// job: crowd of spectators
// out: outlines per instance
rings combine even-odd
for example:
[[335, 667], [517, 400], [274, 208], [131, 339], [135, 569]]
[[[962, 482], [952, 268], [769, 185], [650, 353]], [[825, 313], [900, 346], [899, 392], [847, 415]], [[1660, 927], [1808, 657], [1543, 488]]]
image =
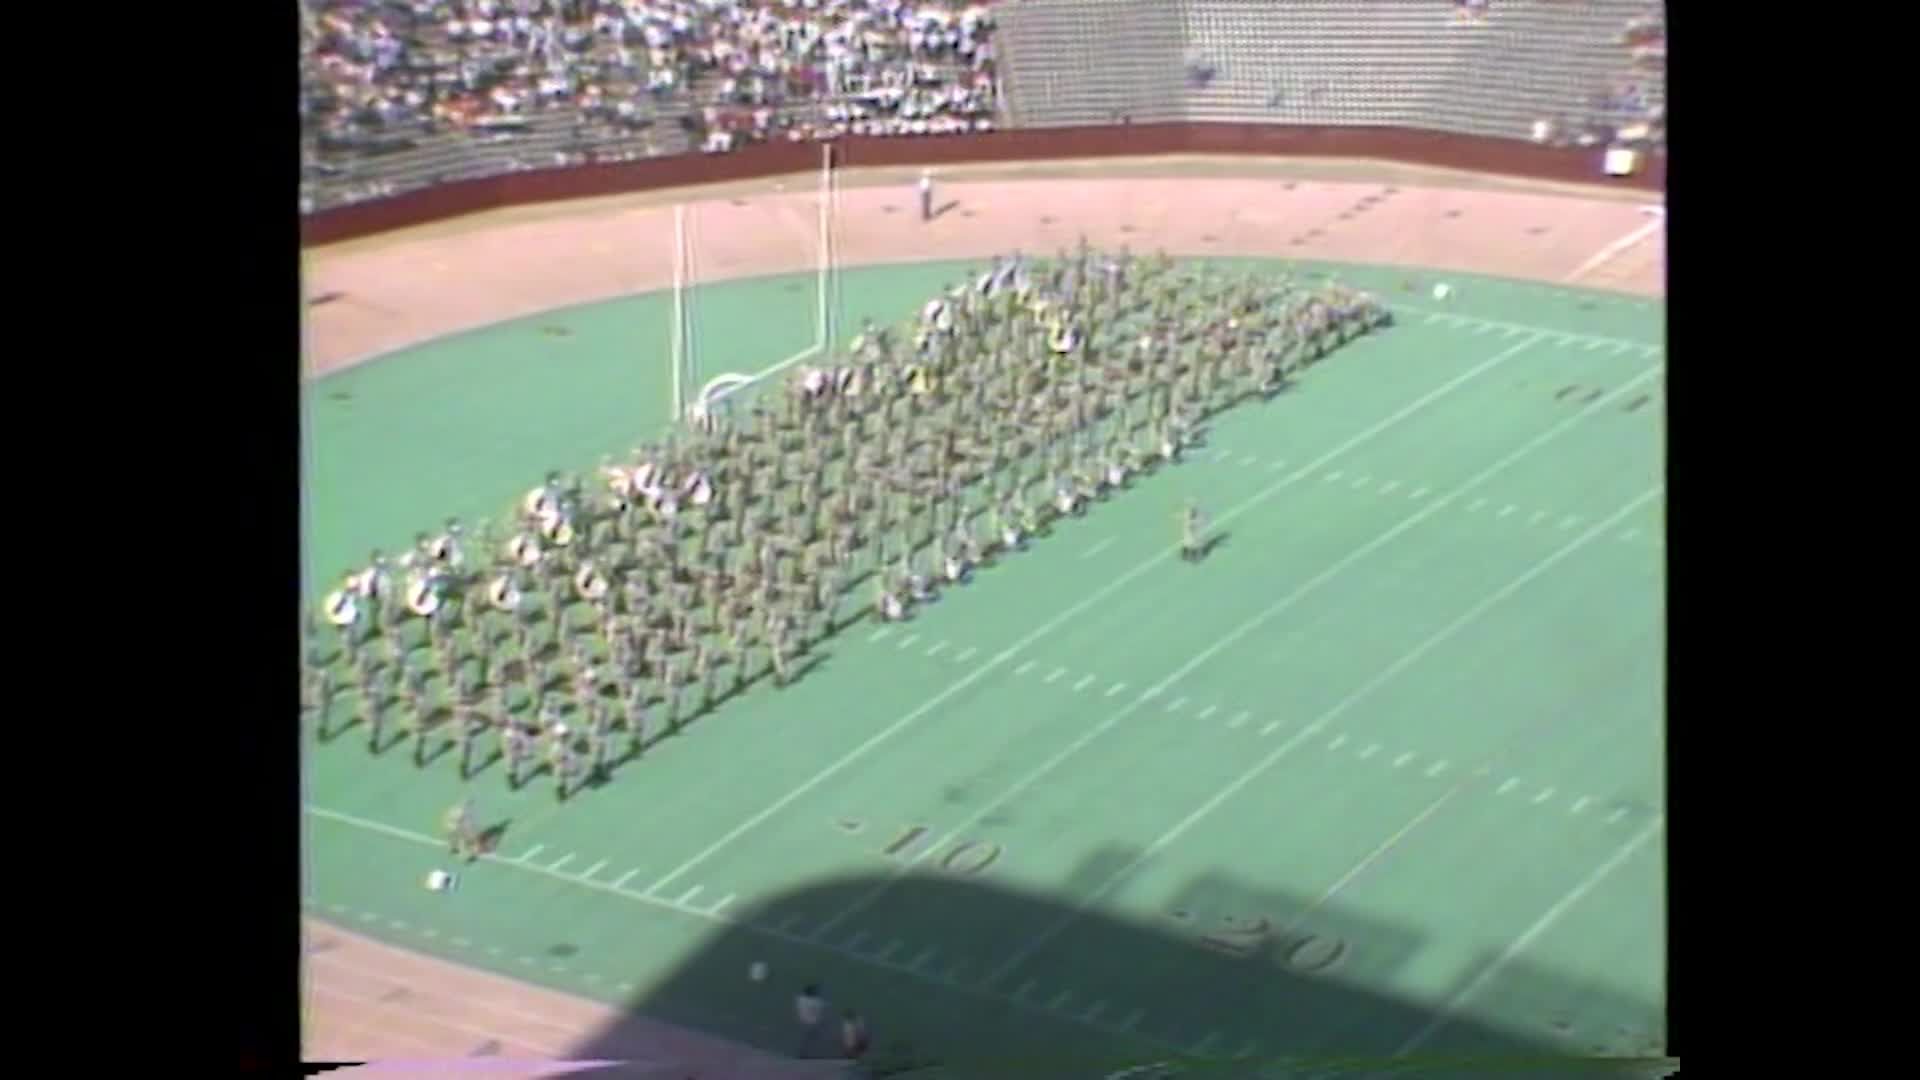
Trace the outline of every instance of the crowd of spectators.
[[302, 115], [312, 173], [339, 171], [334, 162], [406, 150], [433, 136], [509, 142], [529, 130], [572, 130], [582, 147], [625, 139], [661, 153], [687, 142], [715, 152], [754, 140], [824, 138], [845, 134], [909, 135], [990, 128], [997, 106], [991, 12], [984, 3], [938, 0], [303, 0]]

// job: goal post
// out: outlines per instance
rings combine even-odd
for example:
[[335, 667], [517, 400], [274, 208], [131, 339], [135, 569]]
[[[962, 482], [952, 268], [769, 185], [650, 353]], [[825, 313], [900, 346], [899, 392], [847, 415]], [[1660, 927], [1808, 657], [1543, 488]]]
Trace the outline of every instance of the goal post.
[[672, 416], [687, 422], [702, 422], [727, 410], [732, 399], [759, 386], [793, 366], [830, 351], [837, 332], [837, 253], [834, 236], [838, 209], [833, 146], [822, 143], [815, 189], [816, 213], [812, 234], [816, 248], [813, 271], [812, 342], [793, 354], [755, 372], [715, 372], [702, 365], [700, 336], [689, 317], [689, 294], [696, 284], [697, 209], [693, 228], [689, 228], [685, 207], [676, 205], [675, 234], [673, 325], [674, 381]]

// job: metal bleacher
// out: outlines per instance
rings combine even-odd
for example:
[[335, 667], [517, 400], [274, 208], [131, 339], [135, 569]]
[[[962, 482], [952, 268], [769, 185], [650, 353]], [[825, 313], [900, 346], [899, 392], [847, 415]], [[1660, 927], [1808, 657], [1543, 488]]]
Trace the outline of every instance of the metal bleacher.
[[1128, 120], [1141, 124], [1184, 119], [1184, 36], [1181, 5], [1167, 0], [1021, 0], [998, 9], [998, 56], [1011, 124], [1026, 127], [1093, 125]]
[[[1661, 36], [1637, 61], [1625, 31], [1636, 17], [1659, 21], [1663, 7], [1657, 0], [1487, 0], [1477, 17], [1464, 17], [1454, 0], [1003, 0], [994, 6], [1000, 126], [1043, 128], [1117, 123], [1204, 122], [1403, 127], [1505, 138], [1534, 138], [1537, 122], [1552, 122], [1557, 140], [1639, 139], [1628, 133], [1652, 117], [1651, 144], [1664, 139], [1665, 55]], [[302, 209], [309, 211], [448, 181], [540, 168], [693, 152], [686, 126], [698, 96], [685, 91], [647, 102], [650, 123], [643, 132], [561, 102], [530, 113], [518, 133], [493, 135], [429, 130], [421, 123], [379, 136], [413, 144], [400, 151], [321, 150], [310, 132], [301, 192]], [[585, 65], [611, 87], [634, 86], [644, 75], [595, 46]], [[450, 59], [427, 52], [419, 62], [443, 85], [453, 78]], [[788, 112], [813, 117], [825, 106], [789, 104]]]
[[[1627, 124], [1664, 100], [1664, 64], [1636, 73], [1622, 35], [1630, 18], [1660, 10], [1652, 0], [1491, 0], [1480, 18], [1463, 18], [1451, 0], [1018, 0], [1000, 14], [1002, 71], [1013, 119], [1019, 126], [1048, 127], [1108, 122], [1114, 119], [1359, 126], [1397, 126], [1510, 138], [1529, 138], [1538, 119], [1572, 129], [1601, 120]], [[1595, 103], [1628, 82], [1637, 86], [1642, 105], [1633, 116]]]

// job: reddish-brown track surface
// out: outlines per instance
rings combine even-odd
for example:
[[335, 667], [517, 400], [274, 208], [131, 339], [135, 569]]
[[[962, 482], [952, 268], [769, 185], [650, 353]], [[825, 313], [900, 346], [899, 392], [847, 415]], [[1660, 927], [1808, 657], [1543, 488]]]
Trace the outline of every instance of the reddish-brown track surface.
[[[917, 220], [916, 170], [877, 170], [839, 175], [833, 251], [840, 265], [975, 258], [1017, 250], [1044, 254], [1077, 242], [1182, 255], [1262, 255], [1440, 268], [1661, 296], [1664, 289], [1664, 229], [1643, 211], [1646, 195], [1369, 162], [1178, 159], [956, 167], [940, 171], [937, 202], [958, 204], [929, 224]], [[816, 268], [818, 184], [792, 177], [491, 212], [306, 251], [306, 292], [340, 294], [336, 302], [307, 308], [308, 373], [319, 374], [456, 331], [572, 304], [671, 287], [674, 203], [689, 204], [686, 221], [697, 282]], [[464, 1058], [485, 1047], [495, 1061], [559, 1057], [616, 1016], [610, 1007], [391, 948], [309, 920], [305, 970], [305, 1047], [308, 1060]], [[821, 1075], [660, 1023], [626, 1056], [663, 1065], [637, 1074], [706, 1080]], [[563, 1070], [531, 1066], [495, 1072], [501, 1076], [551, 1076]]]

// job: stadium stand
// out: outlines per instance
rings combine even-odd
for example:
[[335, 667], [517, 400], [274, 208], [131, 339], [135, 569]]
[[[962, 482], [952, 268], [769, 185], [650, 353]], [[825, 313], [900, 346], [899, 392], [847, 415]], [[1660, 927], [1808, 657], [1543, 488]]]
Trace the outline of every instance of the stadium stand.
[[756, 141], [959, 134], [1003, 126], [1047, 129], [1123, 123], [1219, 123], [1408, 128], [1570, 145], [1665, 146], [1664, 8], [1650, 0], [1002, 0], [993, 4], [933, 0], [302, 0], [303, 213], [378, 198], [446, 181], [693, 152], [722, 153]]

